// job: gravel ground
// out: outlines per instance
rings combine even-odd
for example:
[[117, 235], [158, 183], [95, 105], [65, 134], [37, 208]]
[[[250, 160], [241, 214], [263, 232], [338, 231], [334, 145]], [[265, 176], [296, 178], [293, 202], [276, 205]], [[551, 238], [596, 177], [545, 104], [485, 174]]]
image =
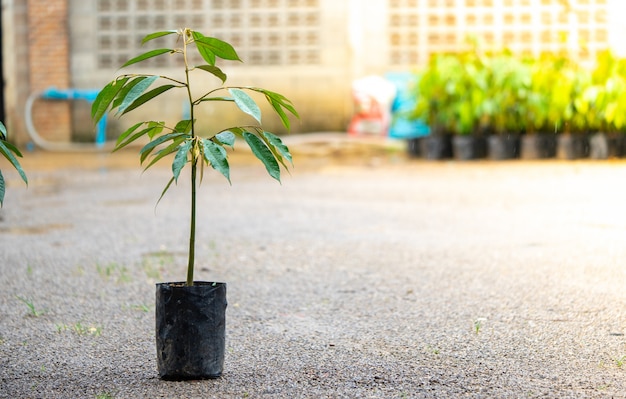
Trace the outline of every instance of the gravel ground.
[[245, 152], [233, 158], [232, 186], [215, 174], [206, 174], [200, 195], [197, 279], [228, 282], [227, 349], [224, 377], [213, 381], [165, 382], [157, 378], [154, 339], [154, 283], [184, 279], [188, 208], [187, 182], [182, 179], [155, 209], [155, 203], [171, 172], [165, 166], [141, 174], [134, 153], [103, 155], [27, 153], [24, 165], [31, 181], [27, 190], [7, 168], [8, 190], [0, 220], [0, 398], [596, 398], [626, 398], [626, 161], [432, 162], [407, 159], [394, 148], [355, 147], [349, 156], [341, 150], [346, 144], [293, 141], [297, 167], [278, 184], [269, 179], [260, 165], [252, 166]]

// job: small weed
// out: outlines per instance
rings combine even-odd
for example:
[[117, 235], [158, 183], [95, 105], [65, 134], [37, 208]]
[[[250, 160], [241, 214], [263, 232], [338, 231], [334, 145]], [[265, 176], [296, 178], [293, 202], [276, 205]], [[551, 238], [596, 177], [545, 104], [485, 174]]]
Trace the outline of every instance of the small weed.
[[74, 275], [79, 276], [83, 276], [85, 273], [85, 269], [82, 265], [78, 265], [75, 269], [73, 273]]
[[127, 274], [129, 269], [114, 262], [112, 262], [106, 265], [96, 264], [96, 269], [102, 278], [107, 280], [114, 277], [117, 283], [123, 283], [130, 282], [131, 280], [130, 276]]
[[28, 277], [32, 276], [33, 270], [31, 265], [27, 265], [26, 273]]
[[28, 307], [29, 311], [29, 316], [36, 317], [42, 316], [46, 312], [44, 311], [38, 311], [33, 303], [32, 299], [29, 299], [16, 295], [16, 298], [23, 302]]
[[474, 332], [477, 334], [479, 334], [482, 328], [484, 323], [487, 320], [484, 318], [476, 318], [478, 319], [474, 320], [473, 326], [474, 328]]
[[164, 249], [158, 251], [149, 253], [144, 255], [142, 266], [145, 273], [147, 277], [156, 280], [161, 280], [161, 270], [165, 267], [174, 263], [174, 255], [170, 252]]
[[79, 335], [91, 335], [95, 337], [97, 337], [101, 335], [102, 331], [102, 327], [98, 326], [93, 326], [83, 325], [82, 323], [78, 322], [72, 327], [75, 333]]
[[618, 368], [619, 368], [623, 367], [626, 363], [626, 356], [623, 356], [619, 358], [615, 358], [614, 360]]
[[5, 340], [1, 335], [0, 338], [0, 345], [4, 344]]
[[70, 330], [77, 334], [82, 336], [86, 335], [90, 335], [94, 337], [99, 337], [102, 333], [102, 326], [85, 325], [80, 322], [78, 322], [73, 325], [69, 326], [66, 324], [56, 324], [56, 330], [58, 334], [65, 331]]
[[111, 393], [107, 392], [103, 392], [98, 394], [94, 397], [97, 399], [114, 399], [114, 395]]
[[150, 312], [150, 308], [148, 305], [144, 304], [134, 304], [136, 305], [131, 305], [127, 306], [127, 308], [138, 311], [141, 311], [146, 313]]
[[437, 348], [430, 345], [429, 344], [426, 348], [427, 351], [431, 353], [436, 355], [440, 354], [440, 350]]

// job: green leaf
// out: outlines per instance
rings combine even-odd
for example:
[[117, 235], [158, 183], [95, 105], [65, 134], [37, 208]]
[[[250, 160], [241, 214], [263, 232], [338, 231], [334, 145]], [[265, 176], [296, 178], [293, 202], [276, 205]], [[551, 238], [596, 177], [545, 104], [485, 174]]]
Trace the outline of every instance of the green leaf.
[[0, 120], [0, 140], [7, 140], [8, 136], [8, 134], [5, 125]]
[[248, 132], [243, 133], [244, 138], [250, 147], [252, 151], [257, 158], [263, 162], [269, 175], [275, 179], [280, 182], [280, 168], [278, 163], [269, 148], [265, 145], [263, 141], [255, 135]]
[[145, 128], [134, 134], [128, 138], [124, 142], [120, 142], [116, 143], [116, 145], [113, 151], [117, 151], [125, 147], [143, 136], [148, 134], [153, 130], [159, 128], [156, 126], [149, 126]]
[[191, 139], [182, 144], [179, 148], [174, 158], [172, 165], [172, 170], [174, 178], [177, 182], [177, 180], [181, 171], [184, 166], [188, 161], [188, 157], [187, 157], [193, 143]]
[[157, 201], [157, 205], [158, 205], [163, 197], [170, 187], [173, 182], [175, 181], [174, 177], [172, 177], [167, 184], [161, 194], [158, 200]]
[[[200, 42], [196, 42], [196, 47], [199, 53], [204, 60], [211, 66], [215, 66], [215, 54], [211, 50], [209, 46], [205, 46]], [[198, 32], [192, 31], [192, 35], [195, 41], [205, 36]]]
[[[192, 34], [198, 50], [207, 63], [214, 66], [216, 56], [226, 60], [230, 60], [241, 61], [232, 45], [219, 39], [212, 37], [207, 37], [198, 32], [194, 31]], [[208, 54], [208, 60], [207, 57], [203, 53]]]
[[286, 129], [290, 130], [290, 121], [288, 117], [283, 109], [279, 103], [268, 98], [269, 101], [271, 105], [281, 120]]
[[125, 139], [142, 125], [146, 123], [147, 122], [139, 122], [129, 128], [119, 136], [116, 142], [116, 146], [120, 144]]
[[122, 65], [120, 68], [123, 68], [128, 66], [145, 60], [151, 58], [167, 53], [172, 53], [175, 51], [172, 49], [162, 48], [164, 49], [159, 49], [151, 50], [131, 59]]
[[230, 132], [239, 137], [243, 138], [243, 135], [246, 131], [247, 130], [241, 127], [232, 127], [228, 129], [223, 132]]
[[147, 133], [151, 141], [153, 139], [155, 135], [159, 135], [163, 130], [165, 126], [164, 122], [160, 122], [150, 121], [149, 123], [148, 121], [148, 126], [152, 128], [148, 133]]
[[167, 30], [169, 31], [164, 31], [156, 32], [149, 34], [144, 37], [141, 42], [142, 45], [151, 40], [168, 35], [177, 33], [177, 31], [175, 30]]
[[213, 65], [201, 65], [195, 67], [210, 73], [221, 80], [223, 84], [224, 83], [225, 83], [227, 79], [227, 75], [219, 68]]
[[111, 109], [115, 109], [121, 105], [127, 95], [134, 86], [139, 83], [147, 77], [142, 75], [134, 78], [131, 78], [118, 93], [115, 98], [111, 105]]
[[2, 207], [5, 194], [5, 183], [1, 170], [0, 171], [0, 207]]
[[190, 120], [182, 120], [178, 122], [174, 128], [174, 131], [184, 133], [188, 133], [191, 131], [192, 125], [192, 121]]
[[3, 144], [12, 152], [18, 157], [23, 157], [22, 153], [20, 152], [18, 148], [9, 142], [7, 141], [2, 141]]
[[127, 113], [133, 110], [156, 97], [161, 94], [175, 87], [182, 87], [180, 86], [170, 84], [166, 84], [155, 88], [145, 93], [140, 96], [122, 112], [122, 115]]
[[176, 132], [161, 136], [151, 141], [143, 147], [140, 151], [140, 163], [144, 164], [143, 163], [152, 151], [158, 146], [170, 140], [173, 140], [179, 137], [183, 136], [186, 138], [189, 136], [185, 133]]
[[264, 130], [263, 135], [266, 138], [270, 145], [270, 148], [276, 149], [280, 155], [285, 158], [289, 161], [292, 166], [293, 162], [292, 156], [287, 146], [282, 142], [281, 138], [269, 132], [265, 131]]
[[279, 116], [284, 126], [288, 129], [290, 129], [290, 122], [286, 114], [285, 110], [286, 110], [299, 119], [300, 117], [294, 106], [292, 105], [291, 101], [284, 96], [278, 93], [268, 90], [260, 88], [252, 87], [251, 90], [259, 92], [264, 94], [267, 100]]
[[261, 112], [258, 106], [254, 100], [246, 93], [242, 90], [233, 88], [228, 90], [233, 97], [235, 102], [239, 109], [255, 118], [261, 124]]
[[210, 140], [204, 139], [202, 141], [204, 151], [203, 152], [204, 158], [212, 167], [214, 169], [224, 175], [230, 183], [230, 169], [229, 164], [227, 158], [227, 152], [222, 146], [217, 144]]
[[126, 95], [121, 103], [118, 108], [118, 112], [125, 113], [126, 108], [147, 90], [150, 85], [160, 77], [156, 75], [146, 77], [136, 84], [132, 88]]
[[28, 185], [28, 179], [19, 162], [15, 156], [22, 157], [22, 155], [18, 149], [10, 143], [5, 141], [0, 140], [0, 153], [7, 159], [20, 175], [23, 181]]
[[148, 170], [152, 166], [160, 160], [166, 156], [178, 151], [180, 144], [184, 142], [188, 138], [182, 136], [180, 138], [174, 139], [170, 145], [158, 151], [152, 159], [150, 163], [144, 168], [144, 171]]
[[232, 148], [234, 148], [235, 140], [235, 135], [233, 132], [229, 131], [223, 131], [225, 132], [218, 133], [215, 137], [215, 139], [219, 141], [222, 144], [227, 145]]
[[97, 124], [106, 112], [112, 102], [129, 79], [127, 76], [123, 78], [114, 80], [108, 83], [98, 94], [92, 105], [91, 112], [91, 117], [95, 124]]

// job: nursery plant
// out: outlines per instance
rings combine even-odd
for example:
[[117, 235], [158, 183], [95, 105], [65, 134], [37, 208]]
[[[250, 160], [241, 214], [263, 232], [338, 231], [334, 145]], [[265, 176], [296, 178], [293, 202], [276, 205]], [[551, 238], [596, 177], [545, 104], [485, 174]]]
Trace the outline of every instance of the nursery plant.
[[[9, 142], [8, 141], [8, 134], [5, 126], [0, 120], [0, 152], [17, 171], [24, 182], [28, 185], [28, 179], [19, 162], [17, 157], [22, 157], [22, 155], [18, 148]], [[0, 169], [0, 208], [3, 204], [5, 193], [5, 180]]]
[[[227, 147], [233, 148], [238, 138], [247, 144], [262, 163], [271, 177], [280, 181], [281, 167], [287, 169], [292, 163], [292, 156], [287, 147], [278, 136], [265, 130], [261, 123], [261, 111], [253, 95], [263, 96], [288, 131], [290, 127], [289, 114], [300, 118], [291, 101], [281, 94], [263, 88], [244, 86], [226, 86], [227, 76], [218, 64], [218, 60], [241, 61], [235, 49], [229, 43], [188, 28], [151, 33], [143, 38], [142, 43], [174, 34], [180, 47], [155, 49], [143, 53], [127, 61], [121, 68], [133, 65], [154, 57], [180, 56], [184, 75], [182, 79], [156, 74], [121, 74], [103, 87], [92, 106], [92, 118], [96, 124], [108, 111], [116, 111], [118, 116], [123, 116], [171, 90], [183, 90], [190, 111], [189, 118], [170, 124], [157, 119], [138, 122], [119, 135], [114, 151], [119, 150], [140, 139], [147, 141], [139, 151], [140, 162], [147, 169], [168, 156], [172, 159], [172, 176], [162, 191], [159, 201], [172, 185], [177, 182], [185, 166], [189, 165], [189, 175], [191, 183], [190, 226], [186, 282], [157, 284], [156, 329], [158, 366], [160, 378], [176, 380], [219, 377], [223, 369], [224, 347], [224, 316], [226, 305], [226, 283], [194, 281], [196, 226], [196, 190], [207, 166], [222, 174], [230, 182], [230, 170]], [[198, 131], [198, 107], [209, 106], [217, 102], [230, 103], [239, 109], [246, 118], [254, 120], [253, 124], [234, 126], [218, 131]], [[196, 52], [204, 62], [200, 65], [192, 65], [190, 61], [192, 52]]]

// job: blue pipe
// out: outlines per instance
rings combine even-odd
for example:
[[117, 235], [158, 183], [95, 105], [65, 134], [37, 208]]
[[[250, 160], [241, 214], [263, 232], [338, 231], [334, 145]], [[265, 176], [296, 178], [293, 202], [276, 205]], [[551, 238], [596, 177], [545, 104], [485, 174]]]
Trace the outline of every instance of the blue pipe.
[[[41, 93], [40, 97], [49, 100], [84, 100], [90, 102], [94, 102], [100, 90], [94, 89], [59, 89], [55, 87], [49, 87]], [[96, 135], [95, 142], [97, 147], [103, 147], [106, 141], [106, 113], [98, 123], [96, 127]]]

